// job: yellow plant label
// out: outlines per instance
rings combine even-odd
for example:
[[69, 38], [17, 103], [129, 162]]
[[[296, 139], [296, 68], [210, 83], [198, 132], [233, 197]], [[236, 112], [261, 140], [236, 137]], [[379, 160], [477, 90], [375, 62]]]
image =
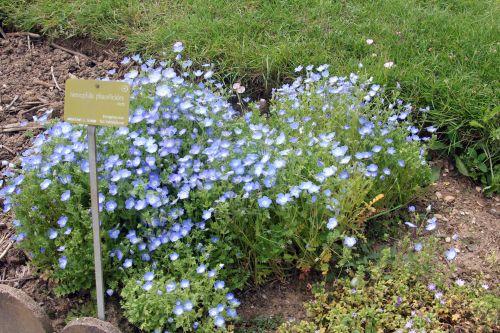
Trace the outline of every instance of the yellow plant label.
[[124, 126], [128, 125], [129, 111], [130, 87], [128, 83], [115, 81], [106, 81], [75, 79], [68, 79], [65, 86], [64, 115], [64, 120], [71, 123], [92, 125], [99, 126]]

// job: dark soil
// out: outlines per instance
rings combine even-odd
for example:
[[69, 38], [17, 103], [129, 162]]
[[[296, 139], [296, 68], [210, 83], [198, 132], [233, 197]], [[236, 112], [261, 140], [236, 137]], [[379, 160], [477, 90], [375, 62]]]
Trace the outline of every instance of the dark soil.
[[244, 321], [239, 327], [243, 329], [249, 325], [254, 325], [257, 320], [265, 318], [274, 318], [278, 321], [299, 321], [306, 317], [306, 312], [303, 306], [304, 302], [312, 299], [312, 294], [311, 289], [314, 278], [307, 277], [302, 280], [295, 276], [286, 281], [275, 281], [260, 287], [250, 288], [244, 291], [240, 296], [242, 299], [242, 304], [238, 310], [239, 314]]
[[[468, 179], [458, 174], [451, 163], [439, 161], [435, 165], [441, 168], [441, 177], [437, 182], [429, 187], [427, 202], [433, 206], [432, 211], [438, 219], [437, 235], [450, 247], [455, 247], [458, 253], [454, 262], [457, 267], [457, 275], [464, 280], [469, 280], [475, 278], [482, 280], [493, 285], [498, 284], [500, 271], [499, 261], [500, 257], [500, 199], [497, 195], [489, 199], [483, 195], [480, 187], [474, 184]], [[459, 236], [457, 240], [453, 239], [453, 235]]]
[[[57, 43], [71, 50], [77, 50], [84, 55], [75, 55], [52, 46], [50, 41], [26, 36], [10, 36], [6, 39], [0, 38], [0, 162], [0, 179], [4, 178], [2, 172], [7, 163], [14, 162], [20, 153], [29, 146], [31, 138], [41, 130], [34, 121], [34, 117], [39, 117], [49, 110], [53, 110], [51, 117], [57, 117], [62, 114], [65, 82], [69, 77], [84, 78], [96, 78], [105, 76], [107, 70], [116, 69], [120, 72], [126, 69], [119, 67], [119, 57], [105, 47], [81, 39], [76, 44], [69, 41]], [[25, 254], [11, 245], [10, 237], [14, 234], [10, 225], [11, 215], [0, 213], [0, 256], [0, 282], [24, 290], [42, 306], [53, 321], [54, 328], [58, 331], [64, 327], [67, 318], [88, 315], [90, 295], [85, 293], [59, 298], [54, 295], [51, 284], [43, 274], [39, 275], [29, 264]], [[134, 331], [120, 315], [117, 301], [107, 303], [107, 320], [121, 327], [124, 333]], [[56, 88], [56, 82], [60, 89]]]

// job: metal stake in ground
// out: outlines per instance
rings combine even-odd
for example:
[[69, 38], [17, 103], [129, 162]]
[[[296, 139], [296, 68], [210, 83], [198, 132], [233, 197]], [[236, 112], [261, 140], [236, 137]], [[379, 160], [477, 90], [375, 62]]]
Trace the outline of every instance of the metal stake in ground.
[[98, 319], [105, 320], [104, 303], [103, 277], [102, 268], [101, 252], [100, 231], [99, 213], [98, 192], [97, 167], [96, 148], [96, 135], [95, 133], [96, 127], [89, 124], [88, 129], [88, 145], [89, 157], [90, 179], [91, 209], [93, 233], [94, 260], [96, 285], [97, 307]]
[[104, 291], [102, 267], [101, 252], [98, 189], [96, 147], [96, 126], [128, 126], [130, 87], [128, 83], [124, 82], [71, 79], [67, 79], [65, 87], [64, 120], [71, 123], [88, 125], [88, 140], [90, 183], [91, 209], [93, 232], [93, 241], [98, 319], [105, 320], [104, 308]]

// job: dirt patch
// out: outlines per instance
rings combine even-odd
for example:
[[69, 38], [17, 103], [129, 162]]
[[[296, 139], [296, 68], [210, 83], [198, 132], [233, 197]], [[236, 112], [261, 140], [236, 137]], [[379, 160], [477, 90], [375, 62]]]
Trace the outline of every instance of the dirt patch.
[[261, 287], [257, 287], [246, 290], [240, 295], [243, 304], [238, 308], [238, 312], [243, 321], [240, 326], [240, 328], [254, 327], [255, 321], [264, 318], [274, 318], [278, 321], [299, 321], [307, 316], [303, 304], [307, 301], [313, 298], [311, 290], [311, 286], [314, 282], [308, 278], [302, 280], [292, 276], [288, 281], [276, 281], [265, 285]]
[[[64, 92], [64, 83], [69, 77], [86, 78], [96, 78], [105, 76], [108, 70], [116, 69], [119, 75], [124, 69], [120, 68], [118, 55], [104, 48], [99, 49], [99, 45], [83, 40], [78, 43], [70, 41], [56, 43], [67, 49], [66, 51], [53, 46], [52, 42], [43, 39], [24, 36], [10, 36], [6, 39], [0, 38], [0, 162], [0, 181], [3, 177], [2, 172], [7, 164], [15, 161], [22, 151], [30, 145], [31, 138], [42, 130], [35, 121], [49, 110], [53, 110], [50, 118], [62, 115]], [[11, 245], [10, 237], [14, 234], [10, 225], [11, 215], [0, 213], [0, 281], [13, 287], [22, 289], [44, 308], [51, 320], [56, 332], [64, 327], [66, 318], [87, 315], [90, 296], [87, 292], [60, 298], [53, 294], [51, 284], [43, 274], [39, 276], [29, 264], [26, 254]], [[121, 316], [117, 300], [111, 300], [107, 305], [107, 320], [120, 327], [123, 332], [136, 332]], [[74, 50], [82, 55], [70, 53]]]
[[457, 266], [457, 274], [464, 279], [478, 278], [494, 284], [498, 284], [500, 269], [499, 263], [500, 253], [500, 200], [498, 196], [487, 198], [481, 192], [481, 188], [457, 173], [452, 164], [445, 161], [437, 161], [435, 165], [441, 168], [441, 175], [439, 180], [429, 188], [428, 202], [432, 205], [434, 213], [438, 220], [437, 235], [442, 238], [445, 243], [449, 243], [449, 247], [455, 247], [458, 253], [454, 262]]
[[88, 78], [103, 77], [109, 69], [118, 68], [117, 62], [118, 57], [111, 52], [98, 54], [94, 47], [93, 57], [87, 57], [76, 55], [54, 47], [47, 41], [26, 36], [0, 38], [0, 141], [2, 145], [0, 149], [0, 160], [12, 160], [16, 153], [26, 148], [33, 133], [37, 132], [36, 125], [32, 122], [49, 110], [54, 110], [53, 116], [60, 115], [63, 107], [64, 89], [64, 83], [69, 77]]

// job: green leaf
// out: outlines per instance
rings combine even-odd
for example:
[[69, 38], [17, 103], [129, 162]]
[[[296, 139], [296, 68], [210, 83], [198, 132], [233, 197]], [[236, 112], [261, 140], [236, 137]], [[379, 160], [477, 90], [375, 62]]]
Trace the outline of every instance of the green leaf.
[[473, 127], [480, 128], [484, 128], [484, 126], [482, 124], [475, 120], [473, 120], [469, 122], [469, 125]]
[[431, 182], [435, 182], [440, 179], [441, 168], [436, 166], [433, 166], [431, 170]]
[[487, 155], [484, 153], [480, 153], [482, 154], [478, 155], [477, 159], [479, 162], [483, 162], [487, 159]]
[[488, 168], [487, 167], [484, 163], [480, 163], [478, 166], [479, 169], [484, 173], [488, 172]]
[[470, 175], [466, 166], [458, 156], [456, 156], [455, 159], [456, 165], [459, 172], [464, 175], [469, 177]]
[[475, 149], [471, 148], [470, 147], [467, 151], [468, 155], [469, 155], [474, 159], [478, 158], [477, 157], [477, 153]]

